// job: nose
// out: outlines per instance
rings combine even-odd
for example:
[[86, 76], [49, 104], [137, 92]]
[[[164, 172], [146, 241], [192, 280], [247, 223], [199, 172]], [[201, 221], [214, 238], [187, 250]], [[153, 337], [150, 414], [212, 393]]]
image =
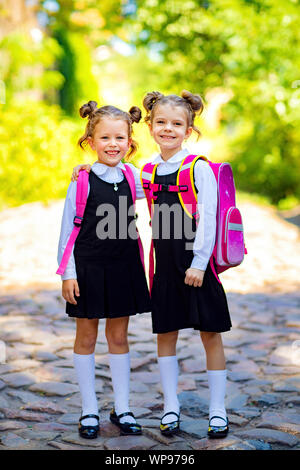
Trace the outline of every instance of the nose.
[[108, 146], [111, 147], [117, 147], [117, 142], [116, 140], [112, 138], [108, 143]]
[[165, 130], [170, 131], [172, 130], [172, 126], [170, 122], [166, 122], [165, 125]]

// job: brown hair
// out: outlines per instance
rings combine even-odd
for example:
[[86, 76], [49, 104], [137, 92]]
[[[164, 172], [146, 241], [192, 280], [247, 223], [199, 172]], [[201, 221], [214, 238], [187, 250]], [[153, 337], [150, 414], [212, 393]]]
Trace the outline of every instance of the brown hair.
[[194, 125], [194, 121], [196, 114], [201, 114], [203, 110], [204, 106], [201, 97], [197, 94], [193, 94], [186, 90], [181, 91], [181, 96], [171, 94], [166, 96], [161, 93], [156, 91], [148, 93], [145, 97], [143, 101], [143, 105], [147, 113], [145, 120], [145, 122], [153, 121], [155, 107], [159, 104], [161, 105], [165, 104], [169, 104], [175, 106], [182, 106], [187, 112], [187, 121], [188, 127], [192, 127], [192, 128], [198, 135], [198, 139], [201, 135], [200, 130]]
[[[131, 138], [133, 132], [132, 127], [133, 122], [139, 123], [142, 115], [140, 108], [134, 106], [130, 108], [129, 112], [125, 112], [113, 106], [103, 106], [97, 109], [97, 102], [93, 101], [89, 101], [89, 102], [80, 107], [79, 113], [82, 118], [88, 117], [88, 123], [87, 123], [84, 135], [78, 140], [78, 145], [83, 149], [87, 145], [88, 141], [88, 137], [92, 137], [96, 126], [100, 121], [101, 119], [108, 118], [123, 120], [128, 123], [128, 137]], [[129, 153], [126, 154], [125, 160], [128, 161], [134, 154], [137, 150], [138, 145], [133, 139], [132, 141]]]

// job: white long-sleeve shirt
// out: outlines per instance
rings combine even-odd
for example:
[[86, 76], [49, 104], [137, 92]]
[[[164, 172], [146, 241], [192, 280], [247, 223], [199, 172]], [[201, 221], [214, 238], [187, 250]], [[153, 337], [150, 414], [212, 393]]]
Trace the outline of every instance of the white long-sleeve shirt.
[[[202, 270], [206, 269], [209, 260], [215, 243], [217, 198], [217, 187], [215, 178], [212, 171], [206, 162], [199, 160], [194, 167], [195, 185], [198, 192], [198, 207], [200, 215], [200, 222], [197, 228], [193, 249], [194, 256], [191, 267]], [[68, 189], [62, 219], [57, 259], [60, 264], [64, 251], [73, 228], [73, 221], [76, 214], [76, 196], [77, 182], [71, 182]], [[125, 169], [124, 164], [121, 162], [113, 168], [97, 162], [93, 164], [91, 170], [97, 176], [106, 182], [111, 183], [119, 183], [124, 179], [124, 175], [121, 169]], [[157, 171], [157, 175], [167, 175], [177, 171], [183, 159], [191, 153], [186, 149], [183, 149], [167, 161], [164, 161], [159, 154], [152, 162], [158, 164]], [[61, 278], [62, 280], [73, 279], [77, 279], [73, 249], [65, 271]], [[130, 168], [133, 170], [136, 186], [136, 194], [138, 199], [145, 197], [140, 178], [140, 169], [129, 163]]]

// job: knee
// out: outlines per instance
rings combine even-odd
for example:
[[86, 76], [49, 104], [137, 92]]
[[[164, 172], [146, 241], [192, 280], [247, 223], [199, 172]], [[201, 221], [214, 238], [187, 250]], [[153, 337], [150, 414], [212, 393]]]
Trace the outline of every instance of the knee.
[[200, 332], [200, 334], [203, 344], [204, 348], [206, 349], [219, 343], [221, 338], [220, 333], [210, 332]]
[[162, 334], [158, 334], [157, 339], [158, 343], [163, 344], [167, 343], [168, 344], [176, 344], [178, 336], [178, 331], [173, 331], [175, 332], [171, 332]]
[[110, 346], [118, 347], [119, 348], [126, 347], [128, 343], [127, 335], [127, 331], [120, 331], [108, 330], [110, 331], [106, 331], [106, 337], [107, 341]]
[[86, 333], [86, 334], [76, 339], [77, 346], [84, 350], [90, 352], [88, 353], [92, 353], [94, 352], [97, 338], [97, 334], [90, 332], [91, 333]]
[[163, 356], [176, 355], [176, 347], [178, 335], [178, 334], [177, 330], [176, 332], [167, 333], [163, 334], [158, 334], [157, 340], [157, 344], [158, 356]]

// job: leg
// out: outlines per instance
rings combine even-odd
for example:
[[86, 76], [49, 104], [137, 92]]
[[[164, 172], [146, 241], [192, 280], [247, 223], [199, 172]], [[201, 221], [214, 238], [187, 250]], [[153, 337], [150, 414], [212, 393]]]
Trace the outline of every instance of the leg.
[[128, 339], [127, 335], [128, 329], [129, 317], [120, 317], [122, 318], [108, 319], [106, 321], [106, 328], [105, 332], [108, 344], [108, 349], [110, 354], [126, 354], [129, 352]]
[[[130, 374], [130, 358], [127, 333], [129, 320], [129, 317], [121, 317], [123, 318], [109, 319], [106, 320], [106, 336], [108, 344], [110, 368], [111, 372], [113, 389], [114, 393], [115, 411], [117, 415], [130, 411], [129, 404]], [[119, 419], [121, 423], [128, 422], [135, 423], [135, 419], [131, 416], [127, 416]]]
[[224, 370], [226, 366], [222, 338], [220, 333], [208, 332], [199, 332], [206, 352], [207, 366], [207, 370]]
[[[219, 426], [223, 427], [226, 423], [225, 418], [226, 420], [225, 400], [226, 386], [226, 379], [227, 373], [224, 352], [221, 335], [220, 333], [206, 332], [202, 332], [200, 333], [206, 353], [207, 363], [207, 371], [210, 394], [209, 417], [212, 426]], [[214, 416], [219, 416], [225, 419], [216, 418], [211, 419]]]
[[87, 318], [82, 319], [76, 318], [76, 336], [74, 346], [74, 353], [82, 355], [86, 355], [93, 354], [94, 352], [96, 342], [98, 333], [98, 325], [99, 319], [85, 319]]
[[158, 357], [175, 356], [176, 354], [176, 347], [178, 335], [178, 331], [168, 333], [160, 334], [157, 335], [157, 345]]
[[[172, 412], [179, 414], [180, 408], [179, 402], [177, 396], [178, 374], [178, 364], [176, 354], [176, 347], [178, 335], [178, 331], [162, 334], [158, 334], [157, 340], [158, 356], [158, 361], [160, 373], [162, 387], [164, 398], [164, 414]], [[165, 425], [172, 422], [177, 421], [178, 417], [174, 414], [170, 414], [162, 418], [161, 424]]]
[[[95, 389], [95, 366], [94, 351], [97, 338], [98, 328], [98, 319], [88, 320], [90, 319], [80, 319], [76, 318], [76, 334], [73, 358], [82, 400], [82, 416], [89, 414], [93, 414], [98, 415], [98, 407]], [[98, 424], [96, 418], [87, 418], [80, 423], [85, 426], [94, 426]]]

